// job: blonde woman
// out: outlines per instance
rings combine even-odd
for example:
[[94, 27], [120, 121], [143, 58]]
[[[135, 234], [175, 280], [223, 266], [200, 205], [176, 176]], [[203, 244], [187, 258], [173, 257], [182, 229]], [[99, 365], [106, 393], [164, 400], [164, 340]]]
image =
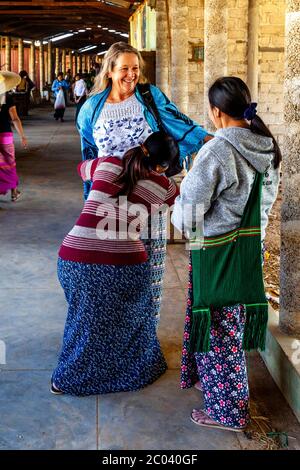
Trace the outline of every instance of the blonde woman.
[[[143, 59], [137, 49], [123, 42], [119, 42], [112, 45], [105, 55], [100, 73], [96, 76], [94, 86], [90, 93], [90, 97], [83, 105], [78, 116], [77, 124], [81, 139], [83, 160], [112, 155], [122, 158], [128, 149], [139, 145], [145, 141], [150, 134], [159, 130], [158, 123], [145, 104], [138, 84], [146, 82], [143, 72]], [[156, 86], [150, 85], [150, 91], [165, 129], [178, 143], [180, 153], [179, 157], [182, 161], [188, 155], [199, 150], [205, 141], [211, 138], [205, 130], [179, 111], [175, 105]], [[151, 268], [152, 284], [152, 297], [154, 304], [155, 314], [158, 318], [160, 306], [162, 282], [166, 247], [165, 237], [161, 234], [146, 243]], [[88, 195], [90, 190], [90, 183], [85, 183], [85, 199]], [[161, 225], [158, 231], [163, 232]]]

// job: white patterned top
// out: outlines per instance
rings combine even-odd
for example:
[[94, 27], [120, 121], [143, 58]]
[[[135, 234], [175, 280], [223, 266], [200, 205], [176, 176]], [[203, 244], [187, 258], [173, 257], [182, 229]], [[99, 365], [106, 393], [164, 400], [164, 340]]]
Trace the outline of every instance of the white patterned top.
[[123, 157], [128, 150], [139, 145], [145, 141], [149, 135], [153, 132], [145, 119], [142, 106], [134, 94], [120, 103], [105, 103], [103, 108], [93, 130], [93, 134], [94, 140], [98, 149], [98, 157], [109, 156]]

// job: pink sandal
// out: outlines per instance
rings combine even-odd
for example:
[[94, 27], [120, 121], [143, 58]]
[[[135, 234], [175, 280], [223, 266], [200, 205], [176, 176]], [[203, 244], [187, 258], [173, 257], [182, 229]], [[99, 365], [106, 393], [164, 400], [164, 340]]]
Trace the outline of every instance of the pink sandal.
[[195, 388], [200, 391], [202, 392], [203, 390], [201, 384], [201, 382], [199, 381], [194, 384], [194, 388]]
[[[245, 427], [241, 428], [237, 428], [225, 426], [217, 422], [212, 420], [206, 413], [204, 410], [194, 409], [192, 412], [190, 417], [192, 421], [196, 424], [200, 426], [212, 428], [229, 431], [238, 432], [242, 432], [247, 428]], [[200, 413], [200, 418], [194, 418], [193, 415], [194, 411]]]

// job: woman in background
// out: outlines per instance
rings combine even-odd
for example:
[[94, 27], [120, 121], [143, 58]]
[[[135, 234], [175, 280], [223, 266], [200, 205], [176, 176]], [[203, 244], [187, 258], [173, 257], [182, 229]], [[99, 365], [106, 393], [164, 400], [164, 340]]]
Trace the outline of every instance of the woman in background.
[[63, 119], [65, 111], [65, 108], [67, 100], [67, 90], [69, 89], [70, 85], [63, 77], [63, 73], [61, 71], [57, 76], [52, 85], [52, 90], [54, 93], [55, 99], [58, 95], [59, 91], [63, 90], [65, 106], [58, 109], [55, 109], [54, 116], [55, 120], [56, 120], [60, 119], [62, 123], [65, 120]]
[[6, 194], [10, 189], [11, 193], [11, 201], [16, 202], [20, 197], [21, 193], [18, 189], [19, 180], [16, 169], [15, 150], [11, 125], [12, 122], [21, 139], [22, 144], [24, 148], [27, 148], [27, 140], [24, 134], [23, 128], [11, 96], [7, 92], [11, 90], [17, 86], [21, 79], [19, 75], [12, 72], [0, 72], [0, 194]]

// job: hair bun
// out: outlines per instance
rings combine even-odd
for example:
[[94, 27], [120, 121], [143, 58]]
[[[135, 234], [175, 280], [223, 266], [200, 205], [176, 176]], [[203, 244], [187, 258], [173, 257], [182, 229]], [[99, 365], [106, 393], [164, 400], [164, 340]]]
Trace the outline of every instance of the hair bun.
[[257, 113], [256, 106], [257, 108], [257, 103], [253, 102], [251, 102], [249, 106], [248, 106], [244, 112], [244, 118], [250, 121], [254, 118]]

